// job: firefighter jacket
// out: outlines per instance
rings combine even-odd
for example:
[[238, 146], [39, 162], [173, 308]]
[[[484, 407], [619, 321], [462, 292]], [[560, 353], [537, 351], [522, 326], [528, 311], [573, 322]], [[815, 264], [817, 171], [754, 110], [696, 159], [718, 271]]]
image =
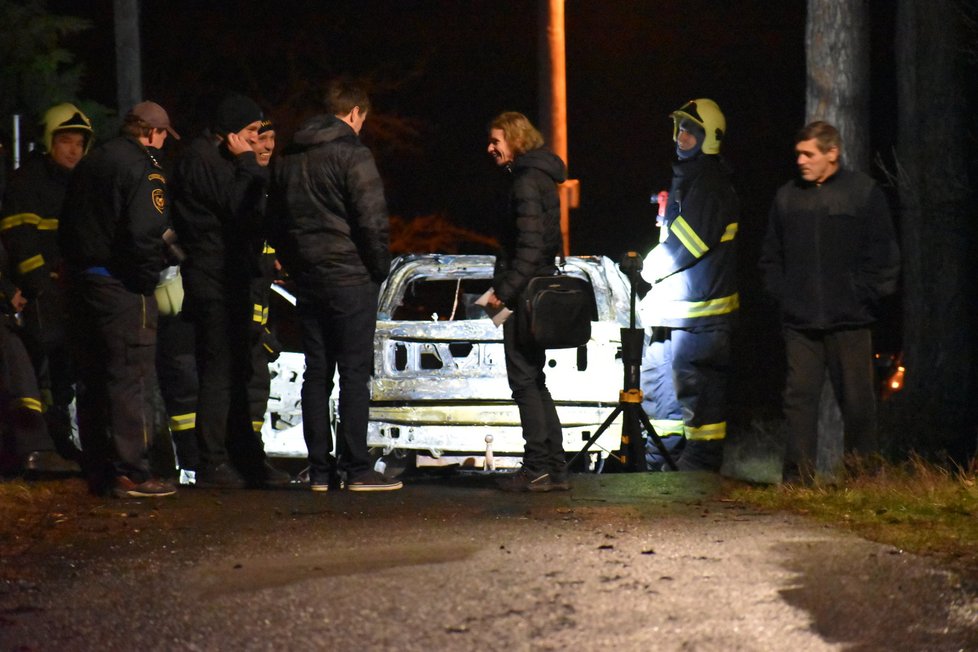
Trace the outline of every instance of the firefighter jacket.
[[383, 184], [372, 154], [349, 125], [334, 116], [318, 116], [308, 120], [295, 135], [294, 142], [274, 164], [272, 187], [269, 198], [271, 242], [286, 270], [295, 275], [311, 274], [331, 284], [347, 286], [382, 282], [388, 275], [390, 266], [389, 237], [389, 220]]
[[0, 224], [0, 237], [10, 257], [12, 280], [21, 290], [26, 298], [32, 300], [45, 292], [60, 274], [61, 256], [58, 240], [59, 217], [72, 172], [58, 165], [47, 155], [34, 154], [16, 171], [6, 192]]
[[885, 196], [873, 180], [863, 173], [840, 169], [822, 184], [809, 183], [801, 179], [791, 181], [779, 189], [770, 211], [768, 227], [759, 264], [763, 273], [765, 288], [781, 304], [783, 324], [794, 329], [829, 329], [865, 326], [875, 321], [875, 309], [880, 298], [895, 291], [899, 270], [899, 255], [893, 226]]
[[259, 274], [258, 262], [263, 242], [261, 235], [262, 221], [260, 209], [268, 184], [268, 170], [258, 164], [255, 154], [251, 151], [235, 156], [206, 133], [195, 139], [188, 150], [176, 164], [173, 183], [173, 220], [180, 244], [187, 256], [182, 266], [182, 274], [189, 293], [198, 298], [222, 300], [229, 282], [244, 287]]
[[645, 259], [641, 276], [654, 286], [640, 303], [643, 325], [688, 328], [727, 322], [740, 305], [736, 282], [736, 255], [735, 244], [740, 208], [739, 200], [729, 179], [730, 169], [719, 156], [702, 154], [694, 158], [677, 162], [673, 168], [674, 174], [660, 234], [660, 242]]
[[165, 264], [162, 235], [168, 222], [167, 181], [156, 155], [132, 137], [118, 136], [96, 148], [81, 161], [75, 169], [65, 202], [59, 233], [61, 247], [72, 273], [85, 272], [108, 275], [118, 280], [131, 292], [152, 295]]
[[521, 294], [532, 277], [550, 272], [554, 267], [554, 261], [561, 248], [560, 203], [556, 185], [566, 180], [566, 166], [560, 158], [548, 150], [537, 148], [518, 156], [510, 166], [512, 177], [504, 213], [501, 217], [499, 237], [500, 249], [494, 273], [493, 287], [497, 298], [511, 309], [517, 310]]

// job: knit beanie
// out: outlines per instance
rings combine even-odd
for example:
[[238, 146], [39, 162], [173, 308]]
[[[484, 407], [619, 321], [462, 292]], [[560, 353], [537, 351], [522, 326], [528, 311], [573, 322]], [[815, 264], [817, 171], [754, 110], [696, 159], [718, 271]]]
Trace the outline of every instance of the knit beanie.
[[219, 134], [236, 133], [251, 123], [264, 120], [264, 116], [260, 107], [252, 100], [240, 94], [234, 94], [227, 97], [218, 105], [213, 126]]

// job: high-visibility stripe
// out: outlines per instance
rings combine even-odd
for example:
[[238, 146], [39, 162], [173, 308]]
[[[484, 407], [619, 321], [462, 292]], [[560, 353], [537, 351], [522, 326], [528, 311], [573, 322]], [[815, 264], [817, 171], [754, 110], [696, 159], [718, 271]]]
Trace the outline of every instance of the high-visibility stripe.
[[264, 306], [260, 304], [253, 304], [253, 321], [258, 323], [262, 325], [266, 324], [268, 320], [268, 307]]
[[45, 261], [42, 255], [38, 254], [21, 262], [17, 266], [18, 273], [24, 275], [45, 265]]
[[716, 299], [700, 302], [671, 301], [663, 303], [657, 314], [664, 318], [696, 318], [721, 315], [730, 313], [739, 309], [739, 294], [734, 294]]
[[263, 421], [252, 421], [252, 427], [254, 432], [259, 433], [260, 433], [262, 425], [263, 425]]
[[262, 254], [275, 254], [275, 249], [272, 247], [266, 242], [263, 247]]
[[39, 215], [32, 213], [21, 213], [9, 216], [0, 221], [0, 231], [4, 231], [22, 225], [39, 225], [43, 219]]
[[734, 239], [737, 233], [739, 224], [737, 222], [728, 224], [723, 235], [721, 237], [720, 242], [726, 242], [730, 241]]
[[30, 397], [20, 397], [22, 398], [14, 399], [11, 403], [15, 409], [21, 408], [40, 413], [44, 411], [41, 401]]
[[702, 257], [709, 249], [705, 242], [699, 237], [680, 214], [673, 222], [670, 229], [679, 239], [690, 253], [696, 258]]
[[721, 423], [707, 424], [698, 427], [686, 426], [686, 437], [691, 440], [704, 441], [708, 441], [724, 439], [726, 435], [726, 422], [719, 422]]
[[59, 222], [56, 218], [49, 219], [41, 219], [37, 226], [38, 230], [43, 230], [54, 231], [58, 230]]
[[196, 412], [179, 415], [176, 415], [170, 418], [169, 425], [171, 431], [176, 432], [194, 429], [196, 424]]
[[677, 435], [682, 435], [684, 432], [684, 424], [682, 420], [658, 419], [650, 419], [651, 424], [659, 436], [662, 437]]

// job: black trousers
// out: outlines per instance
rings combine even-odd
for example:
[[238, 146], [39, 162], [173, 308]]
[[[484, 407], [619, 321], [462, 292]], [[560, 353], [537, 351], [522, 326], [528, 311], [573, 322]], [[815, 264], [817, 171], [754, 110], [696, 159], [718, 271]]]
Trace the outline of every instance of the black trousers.
[[58, 451], [66, 457], [72, 457], [77, 453], [71, 440], [71, 425], [69, 406], [74, 398], [74, 386], [76, 374], [68, 343], [68, 309], [65, 291], [59, 284], [52, 283], [48, 290], [28, 303], [22, 314], [23, 326], [23, 338], [33, 366], [45, 408], [44, 418], [47, 422], [50, 435]]
[[252, 310], [246, 285], [243, 290], [230, 290], [220, 299], [198, 297], [192, 300], [190, 316], [195, 326], [196, 358], [199, 384], [196, 414], [196, 425], [201, 464], [210, 468], [231, 461], [245, 476], [257, 470], [265, 460], [264, 449], [260, 438], [253, 428], [248, 395], [248, 388], [253, 372], [253, 364], [251, 330]]
[[[304, 437], [307, 445], [311, 474], [314, 479], [325, 478], [337, 468], [353, 477], [371, 468], [367, 444], [370, 393], [369, 380], [372, 372], [379, 286], [374, 283], [350, 286], [330, 286], [317, 279], [298, 280], [297, 310], [301, 325], [306, 365], [301, 393]], [[339, 374], [338, 432], [334, 449], [329, 413], [329, 398], [334, 386], [333, 377], [338, 368]]]
[[43, 405], [33, 367], [23, 343], [6, 316], [0, 315], [0, 419], [2, 423], [0, 430], [4, 440], [0, 443], [1, 459], [5, 460], [0, 466], [18, 467], [26, 455], [34, 451], [45, 451], [54, 450], [54, 445], [49, 436], [46, 423], [42, 415]]
[[519, 411], [524, 443], [523, 465], [532, 472], [563, 471], [565, 464], [562, 429], [553, 399], [546, 385], [546, 377], [543, 370], [546, 360], [546, 351], [533, 342], [528, 332], [528, 326], [517, 311], [503, 325], [504, 348], [508, 382]]
[[155, 297], [132, 293], [112, 277], [83, 273], [73, 280], [70, 339], [79, 377], [77, 401], [78, 425], [85, 467], [94, 480], [113, 475], [126, 475], [138, 483], [149, 477], [147, 454], [154, 432], [154, 413], [151, 396], [156, 392], [155, 354], [157, 331], [157, 306]]
[[820, 397], [825, 376], [827, 372], [843, 415], [846, 451], [866, 455], [878, 454], [879, 448], [876, 427], [876, 398], [872, 360], [871, 331], [867, 328], [826, 331], [802, 331], [785, 328], [784, 333], [787, 364], [787, 377], [783, 403], [787, 428], [786, 467], [795, 467], [806, 473], [814, 473], [818, 446], [817, 429]]
[[179, 315], [160, 316], [159, 322], [157, 354], [157, 372], [163, 399], [168, 418], [168, 423], [179, 466], [184, 469], [197, 470], [200, 460], [196, 434], [196, 413], [199, 387], [196, 364], [194, 326]]

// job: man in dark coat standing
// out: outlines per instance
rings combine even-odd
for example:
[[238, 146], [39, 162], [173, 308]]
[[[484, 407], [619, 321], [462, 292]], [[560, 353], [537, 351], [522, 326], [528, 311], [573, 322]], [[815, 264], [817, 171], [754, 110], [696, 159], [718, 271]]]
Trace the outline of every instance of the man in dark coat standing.
[[842, 142], [837, 128], [819, 120], [806, 126], [794, 138], [800, 177], [781, 186], [772, 205], [760, 263], [766, 290], [780, 303], [787, 362], [787, 377], [783, 400], [788, 435], [783, 477], [786, 482], [811, 481], [816, 471], [817, 427], [820, 396], [826, 370], [842, 410], [846, 451], [868, 458], [880, 452], [876, 426], [876, 398], [872, 360], [871, 326], [879, 300], [895, 291], [899, 270], [899, 255], [893, 224], [884, 194], [869, 176], [841, 167]]
[[[390, 271], [389, 222], [382, 181], [370, 150], [360, 142], [359, 135], [370, 109], [368, 96], [360, 84], [340, 79], [330, 85], [327, 96], [328, 114], [312, 118], [301, 127], [275, 168], [269, 202], [272, 242], [280, 261], [297, 284], [297, 306], [306, 361], [302, 392], [303, 429], [309, 456], [311, 490], [321, 492], [344, 485], [351, 491], [384, 491], [401, 489], [401, 481], [388, 479], [372, 468], [366, 441], [370, 398], [369, 382], [373, 361], [373, 347], [379, 288]], [[329, 400], [337, 367], [340, 381], [338, 432], [334, 448], [329, 415]]]
[[562, 427], [543, 372], [547, 352], [530, 335], [523, 305], [527, 285], [532, 277], [555, 273], [555, 259], [561, 248], [560, 205], [557, 184], [566, 180], [566, 166], [562, 160], [544, 147], [542, 135], [522, 113], [504, 112], [491, 121], [487, 151], [496, 164], [507, 171], [511, 183], [500, 219], [500, 249], [493, 278], [493, 295], [487, 303], [493, 309], [509, 308], [515, 313], [503, 323], [504, 348], [508, 381], [518, 408], [525, 443], [522, 466], [515, 474], [499, 483], [502, 490], [541, 492], [569, 489], [563, 444]]
[[183, 308], [185, 318], [194, 323], [199, 384], [196, 415], [199, 462], [194, 484], [201, 487], [228, 488], [288, 484], [290, 475], [273, 467], [266, 458], [261, 438], [252, 427], [247, 388], [252, 376], [250, 336], [253, 313], [250, 290], [253, 279], [259, 276], [258, 261], [261, 252], [252, 245], [261, 241], [262, 205], [268, 182], [267, 168], [259, 165], [253, 148], [265, 117], [255, 101], [240, 95], [230, 95], [217, 106], [212, 129], [195, 140], [177, 164], [174, 176], [174, 225], [187, 258], [181, 266], [185, 295]]
[[154, 433], [155, 416], [151, 398], [156, 391], [155, 354], [158, 307], [153, 293], [165, 263], [163, 234], [168, 221], [167, 181], [157, 156], [168, 135], [178, 138], [164, 109], [151, 101], [135, 105], [125, 119], [121, 135], [97, 148], [77, 165], [66, 197], [59, 230], [60, 245], [66, 260], [71, 291], [70, 336], [79, 374], [78, 423], [84, 462], [93, 493], [111, 492], [120, 497], [156, 497], [172, 495], [176, 491], [171, 483], [152, 477], [146, 456]]

